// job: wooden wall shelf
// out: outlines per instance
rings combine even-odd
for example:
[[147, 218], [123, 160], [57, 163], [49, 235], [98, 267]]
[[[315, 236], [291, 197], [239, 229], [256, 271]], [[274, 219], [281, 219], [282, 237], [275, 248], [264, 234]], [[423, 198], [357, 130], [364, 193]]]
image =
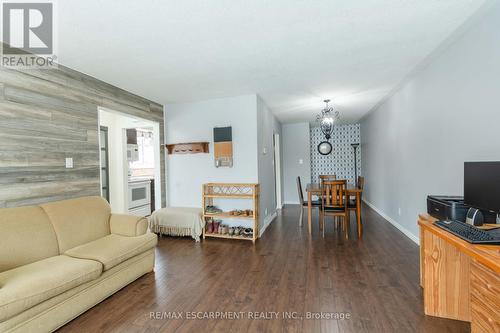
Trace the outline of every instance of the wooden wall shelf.
[[209, 151], [209, 143], [207, 142], [191, 142], [189, 143], [182, 143], [170, 144], [166, 144], [165, 147], [168, 151], [168, 154], [189, 154], [204, 153], [208, 153]]

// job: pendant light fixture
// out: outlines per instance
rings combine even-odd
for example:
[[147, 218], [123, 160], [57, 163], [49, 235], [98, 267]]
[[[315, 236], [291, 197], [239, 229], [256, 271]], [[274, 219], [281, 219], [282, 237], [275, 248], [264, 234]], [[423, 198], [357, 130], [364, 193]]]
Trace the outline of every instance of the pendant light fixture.
[[323, 100], [326, 104], [325, 108], [321, 112], [317, 117], [317, 123], [318, 121], [322, 132], [325, 136], [326, 140], [330, 140], [335, 122], [339, 119], [340, 115], [338, 111], [334, 111], [333, 107], [329, 106], [330, 99]]
[[318, 152], [322, 155], [328, 155], [332, 152], [333, 148], [331, 144], [328, 140], [331, 138], [333, 131], [334, 125], [340, 116], [338, 111], [336, 111], [331, 107], [329, 105], [330, 99], [323, 100], [326, 104], [325, 107], [317, 117], [317, 121], [319, 124], [321, 130], [324, 135], [326, 140], [319, 143], [318, 148], [317, 146]]

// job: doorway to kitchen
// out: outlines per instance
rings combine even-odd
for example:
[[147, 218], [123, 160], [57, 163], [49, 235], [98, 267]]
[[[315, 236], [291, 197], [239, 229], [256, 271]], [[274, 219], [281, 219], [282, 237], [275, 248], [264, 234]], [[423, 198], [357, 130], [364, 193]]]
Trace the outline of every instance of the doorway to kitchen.
[[131, 214], [142, 216], [149, 216], [157, 207], [161, 207], [160, 142], [160, 123], [108, 109], [99, 108], [99, 124], [100, 134], [99, 139], [101, 178], [101, 195], [109, 201], [113, 212]]

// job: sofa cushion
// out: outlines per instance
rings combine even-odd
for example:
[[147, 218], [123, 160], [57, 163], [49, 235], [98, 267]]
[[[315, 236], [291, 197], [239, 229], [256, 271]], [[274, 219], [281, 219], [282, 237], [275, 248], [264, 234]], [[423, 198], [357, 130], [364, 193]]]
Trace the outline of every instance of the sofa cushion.
[[84, 197], [80, 198], [49, 203], [40, 205], [48, 216], [54, 227], [59, 245], [59, 255], [72, 248], [90, 242], [110, 234], [109, 219], [111, 211], [109, 205], [106, 200], [100, 197]]
[[21, 266], [43, 259], [59, 255], [57, 239], [52, 225], [44, 211], [38, 206], [0, 209], [0, 272], [6, 271]]
[[117, 265], [126, 260], [155, 247], [157, 243], [157, 236], [152, 233], [147, 233], [140, 236], [131, 237], [112, 234], [86, 244], [76, 247], [65, 252], [64, 254], [76, 258], [95, 260], [103, 264], [105, 271]]
[[[21, 333], [25, 333], [52, 332], [61, 326], [104, 299], [138, 278], [143, 275], [150, 272], [154, 266], [154, 249], [151, 249], [120, 264], [107, 271], [102, 273], [98, 278], [85, 283], [49, 299], [22, 312], [15, 316], [0, 323], [0, 332]], [[85, 332], [83, 326], [79, 332]]]
[[102, 272], [102, 264], [96, 261], [72, 258], [63, 255], [48, 258], [26, 265], [22, 266], [0, 273], [0, 322], [12, 317], [48, 299], [99, 277]]

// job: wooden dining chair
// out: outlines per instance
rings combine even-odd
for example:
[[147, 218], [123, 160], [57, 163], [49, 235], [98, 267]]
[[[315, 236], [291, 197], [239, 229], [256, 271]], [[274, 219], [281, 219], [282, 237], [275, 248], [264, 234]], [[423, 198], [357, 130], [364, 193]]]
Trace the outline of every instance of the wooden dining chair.
[[[357, 218], [357, 204], [356, 199], [349, 199], [348, 208], [349, 211], [354, 211], [356, 215], [356, 220]], [[361, 189], [362, 190], [364, 189], [365, 178], [361, 176], [358, 176], [357, 187]], [[362, 195], [362, 191], [361, 193], [360, 197], [360, 199]]]
[[342, 230], [344, 230], [346, 238], [348, 238], [349, 212], [348, 209], [348, 195], [346, 191], [347, 184], [347, 180], [325, 180], [322, 185], [322, 206], [321, 204], [322, 214], [323, 236], [324, 238], [325, 226], [325, 220], [326, 216], [330, 216], [341, 219]]
[[[302, 226], [303, 224], [303, 214], [304, 208], [308, 209], [308, 201], [304, 200], [301, 181], [300, 177], [297, 177], [296, 181], [297, 183], [297, 187], [299, 198], [299, 202], [301, 206], [300, 210], [299, 225]], [[320, 210], [321, 205], [321, 201], [319, 200], [315, 200], [310, 204], [312, 204], [312, 208], [318, 208], [319, 210], [320, 218], [321, 220], [321, 208]]]
[[365, 178], [361, 176], [358, 176], [358, 181], [357, 186], [361, 189], [363, 190], [364, 188]]
[[325, 181], [332, 180], [336, 180], [336, 175], [334, 174], [332, 175], [319, 175], [320, 184], [321, 184]]

